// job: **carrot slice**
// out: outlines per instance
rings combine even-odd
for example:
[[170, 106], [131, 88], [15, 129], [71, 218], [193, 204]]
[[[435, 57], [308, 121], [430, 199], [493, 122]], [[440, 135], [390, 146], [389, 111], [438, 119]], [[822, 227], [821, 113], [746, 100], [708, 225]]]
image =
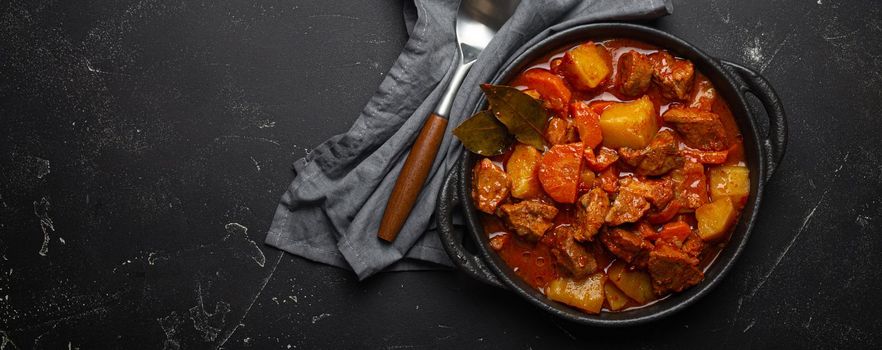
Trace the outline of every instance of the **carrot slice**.
[[583, 147], [582, 143], [569, 143], [571, 144], [555, 145], [544, 154], [541, 160], [538, 175], [541, 184], [546, 193], [554, 200], [561, 203], [574, 203], [578, 192], [578, 186], [581, 176], [581, 171]]
[[570, 90], [564, 81], [560, 76], [554, 74], [547, 70], [539, 68], [534, 68], [526, 71], [519, 77], [516, 83], [538, 92], [541, 96], [547, 108], [557, 110], [563, 110], [565, 111], [572, 95]]
[[685, 156], [693, 159], [700, 163], [705, 164], [721, 164], [725, 163], [728, 157], [729, 150], [715, 151], [703, 151], [686, 148], [681, 151]]
[[602, 141], [602, 134], [599, 122], [599, 114], [594, 111], [586, 102], [575, 102], [570, 104], [570, 113], [577, 129], [581, 140], [587, 147], [593, 148], [598, 146]]
[[686, 222], [680, 221], [668, 222], [670, 223], [665, 224], [659, 232], [659, 239], [673, 239], [681, 242], [685, 240], [692, 232], [691, 228]]
[[604, 147], [603, 146], [595, 157], [587, 158], [588, 167], [595, 171], [602, 171], [606, 169], [611, 165], [616, 162], [619, 158], [618, 154], [614, 150]]
[[666, 207], [657, 213], [652, 213], [648, 214], [647, 219], [650, 223], [655, 224], [659, 224], [670, 221], [675, 215], [677, 215], [681, 207], [680, 201], [676, 200], [671, 200]]
[[596, 101], [592, 101], [589, 105], [589, 106], [596, 114], [601, 115], [606, 109], [615, 104], [619, 102], [611, 101], [598, 100]]

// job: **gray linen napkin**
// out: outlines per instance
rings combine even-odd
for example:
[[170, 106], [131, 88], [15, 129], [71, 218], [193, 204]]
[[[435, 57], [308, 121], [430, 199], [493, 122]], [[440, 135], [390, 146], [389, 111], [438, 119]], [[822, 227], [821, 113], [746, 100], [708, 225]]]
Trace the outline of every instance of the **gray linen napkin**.
[[[415, 270], [452, 265], [436, 234], [433, 214], [439, 190], [446, 175], [464, 150], [450, 132], [446, 134], [424, 189], [397, 239], [391, 244], [379, 240], [376, 235], [386, 202], [413, 141], [444, 90], [440, 83], [446, 81], [455, 52], [454, 24], [458, 1], [416, 0], [405, 7], [405, 18], [410, 37], [398, 59], [349, 131], [331, 138], [294, 163], [296, 176], [282, 197], [266, 239], [267, 244], [308, 259], [353, 270], [361, 280], [383, 270]], [[574, 0], [540, 1], [523, 0], [516, 12], [479, 57], [464, 81], [452, 106], [448, 128], [452, 130], [464, 120], [480, 97], [479, 84], [493, 79], [498, 70], [526, 48], [555, 33], [579, 24], [610, 20], [651, 19], [671, 13], [670, 0]]]

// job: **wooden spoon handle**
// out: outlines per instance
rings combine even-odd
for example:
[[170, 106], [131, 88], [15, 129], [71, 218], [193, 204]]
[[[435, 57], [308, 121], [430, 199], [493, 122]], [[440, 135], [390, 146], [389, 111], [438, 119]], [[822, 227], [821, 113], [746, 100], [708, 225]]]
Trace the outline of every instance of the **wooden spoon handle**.
[[389, 199], [379, 227], [378, 236], [385, 241], [393, 242], [409, 215], [431, 169], [447, 126], [447, 119], [433, 113], [426, 121], [411, 150], [403, 166]]

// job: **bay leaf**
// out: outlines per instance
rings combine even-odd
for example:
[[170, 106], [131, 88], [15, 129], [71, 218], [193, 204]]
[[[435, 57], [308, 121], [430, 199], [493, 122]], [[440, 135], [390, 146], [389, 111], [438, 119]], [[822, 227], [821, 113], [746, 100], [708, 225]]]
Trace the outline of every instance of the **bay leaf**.
[[513, 87], [501, 85], [482, 84], [481, 87], [496, 118], [505, 125], [508, 130], [519, 141], [544, 152], [546, 142], [544, 136], [549, 115], [540, 101]]
[[488, 109], [477, 113], [463, 122], [453, 130], [453, 133], [469, 151], [485, 156], [491, 156], [501, 154], [509, 147], [513, 140], [507, 129]]

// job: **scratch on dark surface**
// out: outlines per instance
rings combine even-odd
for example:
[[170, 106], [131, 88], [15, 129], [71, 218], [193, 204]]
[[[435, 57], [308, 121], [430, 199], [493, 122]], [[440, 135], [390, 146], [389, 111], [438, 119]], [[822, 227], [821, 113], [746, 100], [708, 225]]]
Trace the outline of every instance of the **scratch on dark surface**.
[[42, 256], [47, 256], [49, 248], [50, 237], [49, 232], [55, 232], [54, 223], [52, 219], [50, 218], [48, 213], [50, 208], [50, 204], [46, 197], [42, 197], [40, 201], [33, 201], [34, 214], [40, 219], [40, 225], [43, 236], [43, 241], [38, 254]]
[[6, 331], [4, 331], [0, 330], [0, 350], [7, 350], [7, 346], [9, 350], [15, 349], [19, 349], [19, 347], [13, 342], [9, 336]]
[[222, 348], [223, 346], [237, 330], [244, 320], [252, 308], [254, 304], [260, 296], [266, 287], [268, 283], [272, 278], [278, 267], [284, 255], [284, 252], [279, 252], [278, 258], [274, 264], [272, 269], [269, 274], [262, 282], [258, 290], [245, 310], [243, 314], [233, 327], [221, 340], [217, 345], [216, 349]]
[[220, 333], [226, 322], [226, 314], [230, 312], [230, 305], [222, 300], [215, 303], [214, 311], [210, 313], [205, 309], [202, 291], [201, 284], [197, 282], [197, 305], [189, 309], [189, 315], [193, 322], [195, 328], [200, 334], [204, 341], [214, 341]]
[[750, 322], [742, 332], [742, 333], [746, 333], [749, 330], [755, 325], [756, 321], [754, 320]]
[[[106, 307], [104, 307], [108, 304], [102, 304], [94, 307], [88, 310], [65, 316], [53, 318], [49, 320], [36, 324], [16, 329], [16, 331], [19, 331], [36, 328], [52, 324], [54, 327], [57, 323], [66, 321], [73, 320], [92, 315], [108, 311]], [[118, 294], [113, 296], [118, 298]]]
[[252, 156], [248, 157], [250, 158], [255, 167], [258, 172], [261, 171], [261, 167], [258, 161]]
[[777, 46], [770, 57], [763, 62], [759, 70], [760, 74], [765, 71], [788, 41], [793, 33], [791, 30], [785, 37]]
[[711, 1], [711, 5], [715, 12], [719, 15], [722, 22], [727, 24], [730, 23], [731, 17], [729, 9], [727, 8], [726, 12], [724, 17], [720, 10], [719, 5], [716, 1]]
[[250, 254], [250, 258], [256, 262], [261, 268], [265, 266], [266, 259], [265, 255], [257, 243], [249, 238], [247, 234], [247, 227], [235, 222], [232, 222], [225, 225], [228, 235], [225, 239], [232, 237], [237, 237], [235, 239], [245, 242], [244, 244], [249, 245]]
[[34, 340], [33, 344], [33, 348], [40, 348], [39, 344], [42, 340], [43, 337], [52, 331], [56, 329], [58, 323], [54, 323], [49, 329], [35, 337]]
[[156, 252], [149, 252], [147, 258], [147, 263], [152, 266], [155, 265], [158, 260], [168, 260], [168, 256], [161, 256], [157, 255], [160, 253]]
[[311, 322], [313, 324], [314, 324], [321, 320], [332, 316], [332, 314], [328, 313], [321, 313], [321, 314], [313, 316]]
[[861, 227], [861, 232], [864, 233], [867, 231], [867, 227], [870, 225], [869, 220], [870, 218], [866, 216], [860, 216], [860, 215], [856, 218], [855, 222]]
[[345, 15], [339, 14], [319, 14], [315, 15], [311, 15], [307, 17], [312, 18], [325, 18], [329, 17], [334, 18], [341, 18], [353, 20], [359, 20], [360, 18], [352, 16]]
[[246, 136], [238, 135], [224, 135], [214, 138], [215, 143], [222, 143], [222, 140], [235, 139], [245, 140], [249, 141], [262, 142], [273, 144], [277, 146], [282, 147], [278, 141], [261, 137]]
[[795, 244], [801, 234], [806, 228], [817, 210], [823, 202], [829, 189], [822, 194], [821, 199], [811, 210], [805, 218], [800, 228], [785, 248], [785, 249], [778, 257], [770, 270], [764, 276], [756, 287], [751, 291], [750, 297], [753, 297], [763, 286], [788, 253]]
[[183, 318], [175, 311], [172, 311], [170, 315], [156, 319], [164, 333], [166, 338], [163, 343], [163, 350], [175, 350], [180, 349], [180, 344], [177, 335], [180, 330], [180, 327], [183, 322]]
[[131, 75], [119, 72], [110, 72], [99, 69], [92, 67], [91, 62], [87, 59], [85, 59], [85, 65], [88, 71], [94, 73], [110, 75], [112, 75], [131, 76]]
[[577, 340], [577, 338], [569, 331], [556, 321], [552, 321], [553, 324], [558, 328], [572, 340]]
[[854, 31], [844, 34], [832, 36], [827, 36], [825, 35], [821, 37], [826, 41], [830, 41], [843, 39], [853, 35], [859, 32], [861, 30], [854, 30]]
[[786, 256], [797, 241], [799, 237], [805, 230], [808, 226], [816, 211], [824, 202], [833, 184], [838, 178], [839, 173], [847, 162], [850, 155], [850, 153], [846, 153], [846, 154], [838, 168], [833, 171], [832, 175], [832, 179], [824, 191], [821, 195], [819, 200], [813, 208], [809, 212], [804, 219], [802, 224], [796, 233], [787, 245], [782, 253], [778, 257], [772, 267], [763, 277], [758, 284], [752, 291], [749, 296], [751, 298], [755, 296]]
[[404, 349], [408, 349], [417, 348], [417, 346], [415, 345], [392, 345], [384, 347], [384, 349], [389, 350]]
[[28, 161], [29, 165], [34, 171], [37, 178], [41, 179], [47, 175], [51, 172], [50, 164], [49, 160], [40, 157], [32, 156], [27, 156]]
[[739, 297], [738, 302], [737, 300], [737, 305], [734, 318], [733, 317], [732, 325], [738, 324], [737, 323], [738, 318], [739, 318], [743, 303], [743, 297]]

